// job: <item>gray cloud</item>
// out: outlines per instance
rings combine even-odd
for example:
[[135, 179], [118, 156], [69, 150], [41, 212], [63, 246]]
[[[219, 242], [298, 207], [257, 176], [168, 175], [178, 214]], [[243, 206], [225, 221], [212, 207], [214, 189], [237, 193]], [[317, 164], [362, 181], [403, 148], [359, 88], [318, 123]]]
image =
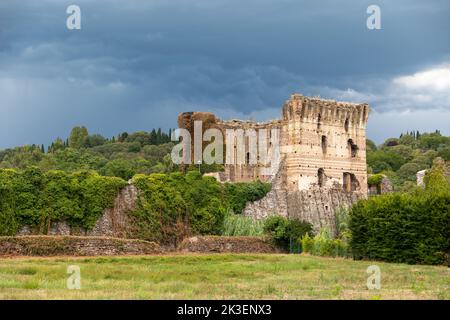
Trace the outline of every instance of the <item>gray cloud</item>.
[[[259, 119], [278, 116], [283, 102], [294, 91], [309, 95], [318, 95], [339, 100], [364, 101], [371, 103], [377, 119], [410, 111], [404, 125], [415, 123], [410, 117], [423, 117], [422, 110], [434, 110], [448, 119], [450, 106], [445, 69], [450, 60], [450, 44], [448, 38], [450, 3], [444, 0], [428, 1], [378, 1], [382, 11], [382, 31], [370, 31], [365, 28], [366, 10], [371, 1], [351, 1], [339, 2], [328, 0], [318, 3], [313, 1], [225, 0], [124, 1], [112, 0], [97, 2], [85, 0], [76, 2], [82, 10], [82, 31], [70, 31], [65, 28], [66, 8], [72, 1], [17, 1], [8, 0], [0, 2], [0, 132], [0, 147], [29, 143], [48, 143], [57, 136], [66, 136], [71, 127], [78, 124], [87, 125], [91, 131], [112, 135], [121, 131], [148, 130], [153, 127], [175, 127], [176, 114], [188, 110], [210, 110], [224, 117], [238, 117]], [[436, 90], [433, 81], [426, 83], [428, 72], [443, 70], [444, 90]], [[428, 122], [423, 128], [448, 130], [446, 126], [436, 128], [437, 122]], [[383, 132], [368, 129], [377, 141], [384, 137]]]

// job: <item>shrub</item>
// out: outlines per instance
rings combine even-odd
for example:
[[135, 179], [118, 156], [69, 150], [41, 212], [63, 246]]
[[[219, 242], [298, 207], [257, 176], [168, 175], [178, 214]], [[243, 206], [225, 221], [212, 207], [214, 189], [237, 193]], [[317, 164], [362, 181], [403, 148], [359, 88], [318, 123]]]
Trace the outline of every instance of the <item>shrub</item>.
[[358, 259], [364, 258], [396, 262], [426, 264], [441, 264], [449, 261], [450, 243], [450, 192], [447, 181], [443, 176], [442, 169], [434, 167], [428, 175], [426, 189], [406, 194], [395, 193], [360, 201], [351, 209], [349, 226], [352, 236], [350, 243], [354, 257]]
[[316, 236], [312, 237], [308, 234], [302, 237], [300, 240], [302, 247], [302, 251], [313, 255], [322, 256], [330, 256], [334, 257], [338, 256], [345, 257], [349, 256], [349, 246], [345, 240], [341, 239], [332, 239], [330, 231], [326, 228], [322, 228]]
[[367, 182], [369, 186], [374, 185], [379, 185], [381, 182], [383, 178], [383, 175], [381, 174], [374, 174], [369, 177]]
[[336, 210], [336, 225], [337, 237], [342, 240], [346, 242], [351, 238], [351, 233], [349, 229], [349, 219], [350, 221], [349, 213], [349, 209], [344, 207], [345, 208], [340, 208]]
[[303, 236], [308, 233], [312, 233], [312, 225], [309, 223], [294, 219], [288, 219], [282, 216], [274, 215], [267, 218], [264, 223], [264, 232], [270, 236], [273, 239], [274, 243], [283, 248], [287, 249], [290, 245], [292, 240], [296, 241]]

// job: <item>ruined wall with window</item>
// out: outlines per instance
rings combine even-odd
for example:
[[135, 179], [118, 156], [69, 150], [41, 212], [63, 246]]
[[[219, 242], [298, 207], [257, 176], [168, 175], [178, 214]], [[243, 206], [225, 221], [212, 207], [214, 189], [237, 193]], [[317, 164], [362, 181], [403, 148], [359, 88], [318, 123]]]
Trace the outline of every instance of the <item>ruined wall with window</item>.
[[336, 188], [340, 186], [346, 191], [367, 193], [366, 169], [365, 131], [368, 114], [368, 105], [338, 102], [324, 99], [305, 97], [295, 93], [283, 106], [283, 117], [284, 123], [282, 135], [284, 139], [281, 152], [287, 155], [286, 168], [288, 190], [309, 190], [315, 188]]
[[[225, 166], [225, 171], [221, 176], [221, 180], [234, 182], [259, 180], [272, 182], [274, 190], [263, 199], [255, 203], [248, 204], [244, 214], [262, 217], [275, 213], [283, 214], [312, 222], [317, 228], [327, 225], [334, 230], [335, 212], [337, 208], [349, 205], [358, 199], [367, 196], [367, 175], [365, 141], [366, 137], [365, 131], [369, 113], [369, 105], [349, 103], [302, 96], [294, 93], [284, 104], [282, 110], [282, 118], [268, 122], [261, 123], [241, 120], [222, 121], [209, 113], [204, 118], [209, 120], [206, 126], [219, 128], [225, 133], [225, 129], [267, 129], [267, 135], [271, 134], [271, 129], [280, 129], [280, 161], [276, 171], [263, 175], [261, 165], [249, 163], [249, 141], [246, 137], [243, 162]], [[191, 129], [191, 122], [206, 113], [182, 113], [178, 119], [179, 127]], [[224, 144], [232, 144], [236, 141], [228, 141]]]

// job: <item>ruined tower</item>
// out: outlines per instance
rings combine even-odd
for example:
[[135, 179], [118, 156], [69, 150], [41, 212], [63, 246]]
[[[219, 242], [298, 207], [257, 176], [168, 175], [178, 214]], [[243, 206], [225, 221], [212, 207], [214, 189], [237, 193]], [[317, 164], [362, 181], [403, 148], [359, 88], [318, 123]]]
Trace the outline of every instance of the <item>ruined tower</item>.
[[[259, 180], [272, 182], [272, 191], [262, 200], [247, 204], [244, 214], [259, 218], [272, 214], [279, 214], [308, 221], [318, 228], [326, 225], [335, 231], [335, 213], [338, 208], [348, 206], [358, 199], [367, 196], [366, 135], [366, 127], [369, 111], [368, 104], [349, 103], [303, 96], [299, 94], [293, 94], [284, 104], [282, 110], [282, 118], [262, 123], [238, 120], [224, 121], [217, 118], [211, 113], [196, 112], [182, 113], [178, 119], [178, 127], [187, 129], [193, 133], [193, 122], [198, 119], [204, 123], [203, 129], [216, 128], [224, 132], [228, 129], [267, 129], [267, 134], [271, 135], [271, 129], [280, 129], [280, 160], [277, 164], [277, 170], [267, 173], [266, 167], [256, 164], [250, 164], [247, 158], [243, 163], [238, 163], [225, 165], [225, 171], [218, 175], [219, 180], [224, 181], [238, 182]], [[245, 142], [245, 154], [248, 154], [249, 138]]]

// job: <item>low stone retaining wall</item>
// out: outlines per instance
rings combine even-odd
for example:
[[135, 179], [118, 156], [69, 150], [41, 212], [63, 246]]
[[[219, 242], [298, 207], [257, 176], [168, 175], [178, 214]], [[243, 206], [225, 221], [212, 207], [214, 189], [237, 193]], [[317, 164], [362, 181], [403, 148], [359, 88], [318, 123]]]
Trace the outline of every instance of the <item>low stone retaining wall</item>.
[[62, 255], [77, 256], [114, 255], [130, 255], [153, 254], [163, 252], [157, 243], [142, 240], [101, 237], [71, 236], [4, 236], [0, 238], [0, 256], [58, 256]]
[[226, 236], [197, 236], [184, 239], [178, 248], [162, 248], [157, 243], [142, 240], [106, 237], [72, 236], [50, 236], [33, 235], [29, 236], [0, 236], [0, 256], [103, 256], [126, 255], [139, 255], [169, 253], [179, 252], [208, 253], [284, 253], [281, 249], [272, 244], [268, 238], [262, 237]]
[[271, 243], [267, 238], [261, 237], [233, 236], [194, 236], [196, 237], [187, 238], [183, 240], [178, 249], [183, 252], [215, 253], [281, 253], [282, 251]]

